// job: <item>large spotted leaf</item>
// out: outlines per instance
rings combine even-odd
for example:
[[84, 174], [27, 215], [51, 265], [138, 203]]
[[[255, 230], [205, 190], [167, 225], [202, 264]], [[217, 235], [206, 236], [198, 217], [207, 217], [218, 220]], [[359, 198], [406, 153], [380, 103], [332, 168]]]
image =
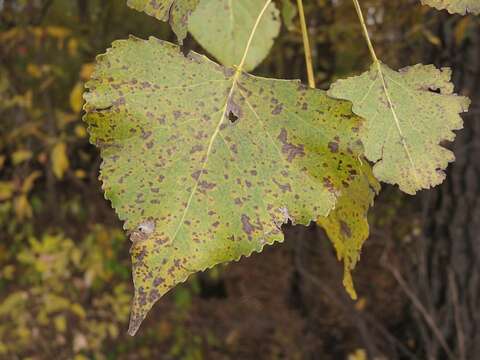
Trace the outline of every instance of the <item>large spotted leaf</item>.
[[359, 133], [365, 148], [365, 154], [368, 159], [375, 162], [374, 173], [378, 179], [393, 184], [398, 184], [402, 191], [412, 194], [419, 190], [439, 185], [445, 178], [444, 169], [454, 158], [453, 153], [440, 145], [442, 141], [452, 141], [455, 136], [453, 130], [461, 129], [464, 123], [458, 114], [468, 110], [469, 102], [468, 98], [453, 94], [453, 85], [450, 81], [451, 75], [450, 69], [438, 69], [431, 65], [417, 65], [405, 68], [397, 72], [380, 63], [374, 63], [370, 70], [358, 76], [338, 81], [332, 85], [329, 94], [333, 97], [352, 101], [354, 112], [367, 120]]
[[[115, 42], [105, 55], [99, 56], [95, 73], [87, 86], [85, 110], [91, 141], [100, 148], [102, 158], [101, 177], [106, 196], [130, 232], [133, 243], [131, 248], [135, 293], [129, 332], [133, 335], [151, 307], [163, 294], [194, 272], [262, 250], [264, 245], [283, 240], [281, 226], [289, 220], [303, 225], [319, 218], [332, 236], [341, 235], [334, 241], [340, 257], [347, 259], [349, 272], [356, 261], [360, 244], [357, 235], [357, 226], [364, 237], [366, 223], [365, 214], [378, 185], [367, 162], [362, 159], [362, 147], [357, 137], [362, 120], [351, 113], [350, 103], [329, 98], [323, 91], [307, 89], [298, 82], [255, 77], [234, 69], [223, 67], [194, 52], [184, 57], [177, 46], [152, 38], [147, 41], [132, 38]], [[334, 208], [334, 217], [324, 220]]]
[[[266, 2], [257, 0], [202, 0], [196, 10], [192, 15], [189, 24], [189, 30], [196, 40], [223, 65], [231, 66], [239, 65], [244, 52], [253, 27], [259, 14]], [[249, 71], [255, 68], [268, 54], [273, 44], [274, 38], [278, 35], [280, 28], [279, 12], [273, 3], [270, 3], [258, 25], [243, 66], [244, 71]]]
[[180, 43], [186, 37], [189, 17], [198, 4], [199, 0], [127, 0], [127, 5], [136, 10], [144, 12], [162, 21], [169, 22], [174, 32], [177, 36]]
[[436, 8], [440, 10], [446, 9], [449, 13], [458, 13], [464, 15], [467, 13], [480, 14], [480, 0], [421, 0], [422, 4], [431, 6]]

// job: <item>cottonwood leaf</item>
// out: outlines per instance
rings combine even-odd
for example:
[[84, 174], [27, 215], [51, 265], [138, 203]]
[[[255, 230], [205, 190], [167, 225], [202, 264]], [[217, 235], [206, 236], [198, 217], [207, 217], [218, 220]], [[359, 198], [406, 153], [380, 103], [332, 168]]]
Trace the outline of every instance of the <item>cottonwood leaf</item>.
[[441, 183], [445, 179], [444, 169], [454, 158], [453, 153], [440, 145], [443, 140], [452, 141], [456, 135], [451, 131], [463, 128], [463, 122], [459, 114], [468, 110], [470, 102], [468, 98], [454, 94], [451, 80], [451, 70], [447, 68], [438, 69], [431, 65], [417, 65], [396, 71], [381, 63], [374, 63], [370, 70], [361, 75], [334, 83], [328, 93], [332, 97], [350, 100], [353, 104], [353, 111], [365, 119], [365, 124], [360, 131], [360, 137], [365, 147], [365, 154], [368, 159], [376, 163], [373, 170], [377, 179], [393, 184], [398, 184], [401, 190], [412, 195], [418, 190], [430, 188]]
[[[277, 241], [284, 241], [281, 226], [289, 220], [302, 225], [326, 216], [335, 206], [338, 198], [349, 197], [358, 201], [350, 209], [347, 201], [341, 203], [343, 210], [330, 222], [331, 232], [342, 231], [348, 239], [355, 234], [356, 221], [350, 222], [342, 217], [355, 217], [360, 220], [378, 185], [367, 162], [361, 159], [363, 150], [357, 136], [362, 120], [351, 112], [351, 103], [329, 98], [324, 91], [305, 88], [300, 82], [261, 78], [219, 65], [192, 51], [186, 58], [177, 46], [154, 38], [147, 41], [132, 38], [115, 42], [106, 54], [98, 57], [95, 73], [87, 86], [85, 116], [92, 142], [100, 148], [102, 157], [101, 176], [104, 192], [132, 237], [133, 244], [131, 249], [135, 290], [129, 333], [134, 335], [151, 306], [166, 292], [191, 274], [219, 263], [238, 259]], [[358, 249], [358, 242], [346, 243], [341, 256], [353, 258], [351, 247]], [[359, 190], [363, 195], [355, 197]]]
[[297, 8], [292, 2], [292, 0], [281, 0], [281, 8], [282, 18], [285, 26], [288, 30], [292, 30], [295, 28], [293, 19], [297, 16], [298, 12]]
[[[250, 35], [258, 16], [265, 4], [263, 1], [253, 0], [202, 0], [190, 18], [189, 31], [200, 44], [205, 49], [221, 63], [227, 66], [239, 65]], [[253, 69], [264, 60], [273, 45], [274, 39], [278, 36], [280, 28], [279, 13], [274, 3], [270, 3], [257, 28], [247, 55], [243, 70], [248, 71]]]
[[466, 16], [467, 12], [475, 14], [480, 14], [480, 0], [421, 0], [422, 4], [430, 6], [440, 10], [446, 9], [450, 13], [458, 13]]
[[[365, 178], [361, 177], [352, 178], [347, 191], [343, 191], [338, 198], [334, 209], [326, 216], [317, 218], [317, 224], [322, 227], [333, 244], [337, 254], [338, 260], [343, 261], [344, 267], [343, 285], [353, 300], [356, 299], [357, 295], [354, 286], [351, 273], [355, 267], [360, 257], [361, 248], [369, 235], [369, 226], [367, 216], [370, 205], [373, 204], [374, 195], [380, 191], [380, 185], [376, 180], [367, 164], [363, 164], [362, 170], [368, 181], [370, 187], [370, 191], [365, 191]], [[350, 169], [351, 175], [357, 175], [357, 169]]]
[[160, 20], [166, 22], [168, 21], [181, 44], [187, 34], [188, 24], [188, 20], [191, 14], [198, 5], [199, 0], [127, 0], [127, 5], [135, 10], [143, 12]]

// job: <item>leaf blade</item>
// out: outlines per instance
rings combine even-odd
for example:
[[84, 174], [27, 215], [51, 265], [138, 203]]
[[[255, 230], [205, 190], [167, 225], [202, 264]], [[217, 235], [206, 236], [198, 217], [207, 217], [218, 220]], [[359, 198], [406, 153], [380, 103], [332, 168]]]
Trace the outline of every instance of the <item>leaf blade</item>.
[[187, 34], [188, 21], [190, 14], [194, 11], [198, 4], [199, 0], [127, 0], [127, 5], [132, 8], [138, 11], [143, 12], [160, 20], [160, 21], [169, 22], [180, 43], [181, 43]]
[[[85, 116], [92, 142], [100, 147], [102, 156], [101, 177], [105, 194], [131, 234], [135, 293], [129, 333], [134, 334], [149, 310], [160, 297], [176, 284], [183, 281], [193, 272], [200, 271], [219, 263], [238, 259], [277, 241], [284, 241], [280, 226], [289, 220], [304, 224], [330, 213], [341, 193], [347, 194], [350, 184], [357, 181], [365, 193], [372, 194], [371, 181], [361, 160], [362, 148], [355, 133], [362, 121], [352, 114], [349, 103], [328, 98], [323, 91], [307, 89], [298, 82], [260, 78], [219, 66], [203, 56], [193, 53], [185, 58], [177, 46], [152, 38], [147, 41], [132, 38], [115, 42], [106, 55], [100, 56], [92, 79], [87, 85]], [[238, 118], [232, 123], [228, 115]]]
[[[229, 0], [203, 0], [190, 18], [189, 31], [198, 42], [223, 65], [228, 66], [238, 65], [241, 60], [257, 16], [261, 12], [265, 2], [254, 0], [233, 1]], [[280, 29], [279, 12], [273, 3], [270, 3], [260, 21], [256, 30], [243, 67], [244, 71], [251, 71], [264, 60], [273, 45], [274, 39], [278, 36]]]
[[417, 65], [405, 68], [397, 72], [380, 63], [374, 63], [370, 70], [358, 76], [334, 83], [328, 93], [332, 97], [352, 101], [354, 112], [366, 119], [365, 125], [360, 131], [360, 136], [365, 147], [365, 156], [375, 163], [374, 174], [379, 180], [393, 184], [398, 184], [401, 190], [409, 194], [438, 185], [444, 180], [445, 175], [443, 171], [454, 158], [450, 151], [439, 145], [444, 140], [452, 141], [455, 135], [452, 130], [462, 129], [463, 122], [459, 114], [468, 110], [469, 102], [467, 98], [453, 93], [453, 85], [450, 81], [451, 73], [449, 69], [437, 69], [432, 65]]
[[450, 14], [457, 13], [462, 15], [466, 15], [468, 13], [472, 13], [477, 15], [480, 14], [480, 2], [477, 0], [421, 0], [422, 5], [427, 5], [435, 8], [439, 10], [447, 10]]

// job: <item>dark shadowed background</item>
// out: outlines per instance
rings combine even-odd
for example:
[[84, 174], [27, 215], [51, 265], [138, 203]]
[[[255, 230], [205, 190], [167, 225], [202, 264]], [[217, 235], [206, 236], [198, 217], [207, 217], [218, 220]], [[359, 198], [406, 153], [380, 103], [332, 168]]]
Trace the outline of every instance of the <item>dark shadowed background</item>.
[[[0, 359], [352, 359], [475, 359], [480, 353], [480, 89], [480, 18], [455, 16], [420, 6], [418, 0], [362, 0], [377, 51], [388, 65], [396, 69], [419, 62], [453, 67], [456, 92], [472, 97], [471, 111], [464, 116], [465, 127], [451, 146], [458, 160], [449, 167], [445, 184], [412, 197], [401, 194], [396, 187], [385, 186], [370, 214], [371, 233], [354, 276], [359, 300], [351, 301], [341, 286], [342, 268], [324, 234], [315, 227], [286, 227], [286, 241], [235, 263], [220, 266], [192, 277], [159, 301], [134, 339], [126, 334], [132, 290], [129, 253], [130, 243], [103, 194], [97, 177], [100, 160], [97, 149], [90, 145], [81, 118], [83, 84], [91, 75], [95, 55], [104, 52], [112, 41], [132, 34], [144, 38], [150, 35], [175, 41], [168, 26], [150, 17], [127, 8], [124, 0], [0, 0]], [[318, 87], [326, 89], [335, 79], [367, 70], [370, 60], [351, 0], [305, 0]], [[254, 73], [270, 77], [306, 79], [301, 37], [297, 19], [293, 31], [283, 29], [270, 55]], [[189, 37], [185, 48], [203, 52]]]

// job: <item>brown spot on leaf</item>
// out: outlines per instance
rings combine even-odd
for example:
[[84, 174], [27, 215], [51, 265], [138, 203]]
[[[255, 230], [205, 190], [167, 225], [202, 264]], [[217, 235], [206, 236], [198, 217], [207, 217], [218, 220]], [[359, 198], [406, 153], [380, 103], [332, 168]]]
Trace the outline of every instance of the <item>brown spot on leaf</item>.
[[343, 235], [349, 238], [351, 238], [352, 234], [351, 230], [347, 223], [343, 222], [345, 221], [340, 220], [340, 230], [342, 234]]
[[329, 142], [328, 145], [329, 148], [332, 153], [337, 153], [338, 151], [339, 146], [337, 142]]
[[278, 137], [276, 138], [283, 144], [282, 148], [282, 152], [287, 156], [287, 160], [291, 162], [295, 159], [296, 155], [301, 157], [305, 156], [304, 145], [300, 144], [301, 145], [295, 145], [291, 143], [288, 142], [287, 136], [287, 132], [285, 128], [282, 128], [280, 133]]
[[249, 240], [253, 239], [252, 238], [252, 233], [254, 232], [254, 228], [252, 224], [250, 223], [250, 219], [247, 215], [243, 214], [242, 213], [241, 219], [243, 231], [247, 234]]

